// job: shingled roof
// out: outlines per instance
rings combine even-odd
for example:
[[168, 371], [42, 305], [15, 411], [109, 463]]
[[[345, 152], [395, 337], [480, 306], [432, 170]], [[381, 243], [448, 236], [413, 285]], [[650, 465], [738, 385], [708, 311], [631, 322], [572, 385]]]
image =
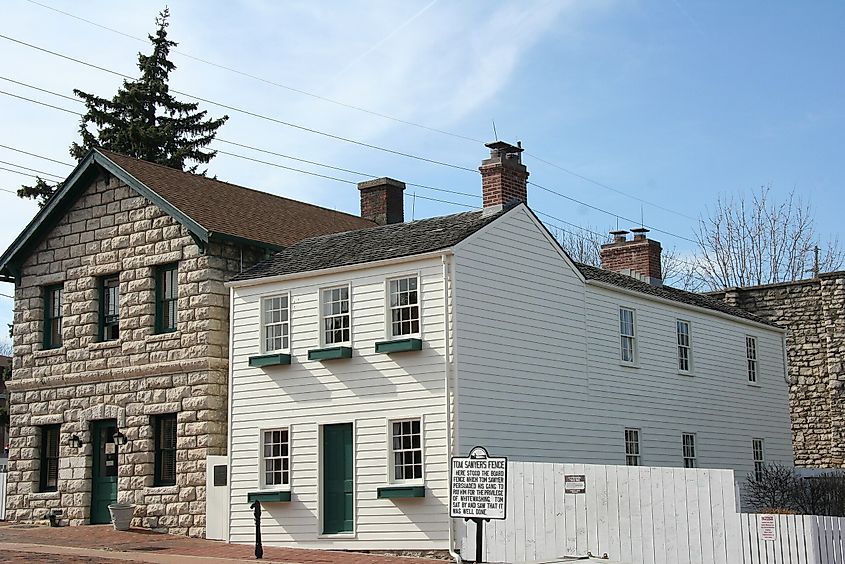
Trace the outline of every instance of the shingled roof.
[[100, 149], [99, 152], [205, 229], [210, 233], [267, 243], [280, 247], [286, 247], [306, 238], [322, 234], [371, 227], [375, 225], [372, 221], [353, 215], [324, 208], [314, 205], [198, 175], [185, 172]]
[[232, 281], [240, 281], [312, 271], [422, 254], [448, 248], [458, 243], [498, 218], [510, 208], [494, 213], [476, 211], [432, 218], [316, 237], [304, 240], [278, 253], [236, 276]]
[[97, 148], [88, 153], [52, 197], [0, 258], [0, 280], [12, 281], [19, 273], [19, 268], [27, 254], [56, 223], [96, 177], [105, 171], [120, 179], [187, 228], [201, 245], [213, 240], [229, 240], [266, 247], [275, 250], [289, 246], [301, 240], [318, 235], [372, 227], [376, 223], [360, 217], [194, 174], [184, 172]]
[[665, 299], [715, 311], [774, 327], [779, 326], [753, 314], [707, 295], [686, 291], [669, 286], [655, 286], [627, 275], [580, 263], [575, 264], [587, 280], [593, 280], [606, 283], [617, 287]]
[[[245, 281], [277, 276], [309, 272], [422, 254], [452, 247], [500, 217], [515, 206], [510, 206], [496, 213], [476, 211], [321, 236], [303, 240], [279, 252], [233, 278], [233, 282]], [[626, 275], [579, 263], [574, 263], [585, 279], [598, 281], [627, 290], [711, 310], [774, 327], [778, 326], [759, 317], [706, 295], [690, 292], [667, 286], [655, 286]]]

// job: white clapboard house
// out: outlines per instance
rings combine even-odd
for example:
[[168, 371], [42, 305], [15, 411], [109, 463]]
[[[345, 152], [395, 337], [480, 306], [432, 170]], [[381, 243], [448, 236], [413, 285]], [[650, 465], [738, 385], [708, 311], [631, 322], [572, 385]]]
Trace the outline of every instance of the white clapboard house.
[[631, 240], [621, 231], [601, 251], [606, 270], [574, 263], [526, 204], [527, 171], [520, 158], [521, 148], [497, 141], [480, 167], [485, 206], [482, 210], [404, 223], [402, 217], [403, 183], [387, 178], [361, 184], [362, 214], [384, 225], [304, 240], [239, 275], [231, 282], [230, 491], [228, 537], [231, 542], [253, 542], [252, 500], [262, 501], [265, 544], [329, 548], [382, 549], [445, 549], [449, 546], [448, 459], [477, 445], [512, 460], [735, 469], [741, 479], [765, 461], [792, 462], [782, 330], [723, 302], [661, 285], [660, 246], [638, 229]]

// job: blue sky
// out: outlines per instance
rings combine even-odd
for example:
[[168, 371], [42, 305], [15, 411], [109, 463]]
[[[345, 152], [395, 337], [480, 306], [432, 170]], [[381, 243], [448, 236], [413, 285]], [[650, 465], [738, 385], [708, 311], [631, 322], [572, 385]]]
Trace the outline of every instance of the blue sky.
[[[720, 194], [745, 192], [769, 183], [778, 196], [794, 188], [815, 207], [821, 234], [839, 235], [845, 128], [845, 34], [845, 4], [838, 2], [717, 2], [592, 0], [512, 3], [423, 1], [413, 2], [195, 2], [171, 0], [171, 36], [186, 53], [280, 83], [391, 116], [481, 140], [492, 140], [492, 119], [502, 140], [522, 140], [532, 181], [613, 213], [605, 214], [533, 187], [528, 196], [531, 207], [574, 224], [604, 229], [616, 224], [615, 213], [671, 232], [651, 234], [666, 247], [691, 252], [690, 238], [695, 220]], [[433, 132], [332, 104], [198, 62], [176, 53], [172, 87], [207, 98], [354, 139], [473, 168], [487, 153], [479, 143]], [[479, 194], [479, 175], [347, 144], [229, 111], [230, 118], [219, 137], [299, 157], [411, 182]], [[24, 0], [6, 0], [0, 34], [134, 75], [137, 50], [147, 50], [141, 43]], [[222, 179], [356, 213], [358, 192], [352, 186], [221, 155], [208, 170]], [[121, 79], [0, 39], [1, 76], [70, 95], [72, 87], [111, 97]], [[0, 143], [69, 162], [67, 147], [77, 136], [74, 116], [0, 95]], [[138, 37], [151, 32], [158, 5], [150, 2], [70, 2], [38, 1]], [[6, 248], [35, 213], [35, 205], [0, 191], [0, 247]], [[417, 189], [413, 202], [409, 191], [408, 209], [416, 218], [459, 211], [461, 207], [423, 199], [429, 196], [475, 206], [477, 199]], [[0, 148], [0, 159], [62, 175], [70, 169]], [[0, 89], [75, 110], [75, 103], [1, 80]], [[319, 172], [325, 170], [218, 144], [218, 148]], [[13, 189], [28, 178], [0, 170], [0, 188]], [[634, 197], [625, 196], [545, 164], [533, 155]], [[0, 324], [11, 320], [11, 301], [0, 295]], [[202, 104], [213, 116], [225, 113], [220, 107]], [[364, 178], [344, 173], [330, 173], [356, 182]], [[0, 294], [11, 294], [11, 286], [0, 283]], [[640, 202], [638, 197], [672, 212]]]

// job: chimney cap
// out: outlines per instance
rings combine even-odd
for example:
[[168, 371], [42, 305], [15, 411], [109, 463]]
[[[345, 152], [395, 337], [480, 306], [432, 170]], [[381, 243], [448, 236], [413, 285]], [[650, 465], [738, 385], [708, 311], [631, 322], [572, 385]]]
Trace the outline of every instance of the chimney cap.
[[648, 228], [642, 227], [636, 227], [638, 228], [633, 228], [629, 231], [635, 234], [644, 234], [649, 232], [650, 231]]
[[609, 233], [614, 236], [619, 235], [626, 235], [630, 232], [627, 230], [621, 229], [623, 230], [611, 230]]
[[521, 147], [521, 142], [518, 142], [518, 145], [513, 145], [504, 141], [497, 140], [497, 141], [486, 143], [485, 146], [491, 149], [491, 152], [495, 151], [505, 153], [511, 153], [515, 152], [520, 153], [525, 150]]
[[406, 184], [401, 181], [387, 177], [383, 177], [357, 183], [358, 190], [364, 190], [368, 188], [391, 186], [404, 190], [406, 188]]

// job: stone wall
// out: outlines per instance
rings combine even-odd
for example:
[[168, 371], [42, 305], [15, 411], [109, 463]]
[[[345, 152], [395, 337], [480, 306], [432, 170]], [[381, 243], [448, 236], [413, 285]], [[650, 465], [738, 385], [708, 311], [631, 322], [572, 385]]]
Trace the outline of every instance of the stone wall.
[[[204, 253], [183, 226], [115, 178], [105, 175], [95, 180], [27, 259], [15, 291], [13, 380], [8, 384], [11, 394], [11, 444], [9, 460], [7, 515], [10, 520], [43, 519], [52, 508], [61, 508], [66, 524], [86, 524], [90, 518], [92, 462], [91, 421], [114, 418], [129, 442], [118, 450], [118, 500], [138, 504], [133, 525], [202, 537], [205, 523], [205, 457], [226, 453], [228, 350], [228, 292], [223, 281], [266, 256], [266, 251], [213, 242]], [[152, 415], [177, 412], [177, 485], [153, 488], [154, 464]], [[176, 332], [155, 335], [155, 266], [178, 261], [178, 312]], [[120, 340], [98, 342], [99, 277], [119, 273]], [[58, 492], [38, 492], [40, 425], [61, 424]], [[64, 284], [62, 348], [43, 351], [43, 285]], [[75, 433], [82, 439], [82, 448], [70, 447], [67, 440]]]
[[787, 348], [789, 372], [790, 405], [792, 421], [793, 445], [796, 466], [811, 467], [845, 467], [845, 356], [845, 272], [834, 272], [809, 280], [716, 292], [712, 295], [787, 328]]

